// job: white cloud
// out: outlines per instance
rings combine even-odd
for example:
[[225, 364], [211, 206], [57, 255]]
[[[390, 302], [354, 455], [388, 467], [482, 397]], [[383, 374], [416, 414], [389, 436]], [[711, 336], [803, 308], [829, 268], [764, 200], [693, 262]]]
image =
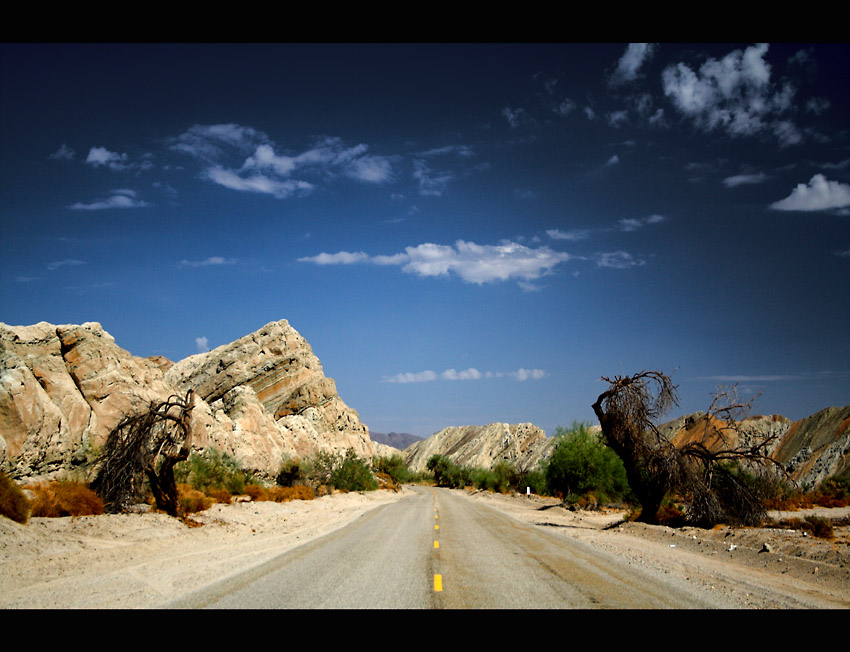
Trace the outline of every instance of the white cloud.
[[86, 204], [87, 203], [78, 202], [68, 207], [73, 210], [97, 210], [116, 209], [137, 208], [149, 206], [149, 203], [136, 198], [136, 192], [129, 189], [117, 189], [112, 191], [111, 196], [107, 198]]
[[743, 50], [735, 50], [720, 60], [708, 59], [696, 72], [684, 63], [668, 66], [662, 74], [664, 92], [678, 110], [693, 121], [697, 126], [708, 131], [719, 129], [733, 136], [752, 136], [758, 134], [772, 134], [782, 145], [792, 145], [801, 141], [801, 135], [790, 121], [779, 119], [779, 115], [792, 109], [795, 89], [787, 83], [777, 90], [770, 82], [771, 68], [764, 58], [768, 50], [768, 44], [758, 44]]
[[180, 265], [184, 267], [194, 267], [192, 268], [225, 265], [235, 264], [236, 260], [234, 259], [229, 259], [219, 256], [214, 256], [198, 261], [181, 260]]
[[606, 163], [606, 166], [612, 166], [618, 164], [620, 160], [618, 155], [614, 154], [609, 159]]
[[302, 195], [307, 194], [313, 190], [314, 185], [305, 181], [290, 179], [276, 179], [259, 173], [248, 177], [243, 177], [236, 173], [218, 166], [205, 169], [204, 176], [213, 182], [233, 190], [253, 192], [272, 195], [278, 198], [286, 198], [296, 193]]
[[552, 240], [559, 240], [576, 241], [586, 239], [590, 237], [590, 231], [586, 229], [573, 229], [568, 231], [564, 231], [557, 229], [550, 229], [545, 232]]
[[201, 353], [209, 351], [208, 338], [204, 336], [195, 338], [195, 341], [198, 352]]
[[644, 218], [625, 218], [618, 220], [618, 229], [627, 232], [633, 232], [649, 224], [656, 224], [666, 220], [662, 215], [654, 214]]
[[350, 177], [360, 181], [375, 183], [383, 183], [392, 180], [393, 176], [393, 168], [391, 158], [380, 156], [365, 155], [349, 163], [345, 169], [345, 174]]
[[[299, 258], [298, 262], [312, 262], [319, 265], [351, 264], [369, 261], [369, 256], [363, 252], [353, 252], [342, 251], [334, 254], [322, 253], [312, 257]], [[381, 264], [390, 264], [388, 263], [378, 263]]]
[[522, 382], [529, 380], [539, 380], [550, 375], [543, 369], [527, 369], [521, 368], [512, 372], [490, 371], [482, 372], [475, 368], [470, 368], [460, 371], [450, 368], [439, 374], [431, 370], [426, 370], [418, 372], [405, 372], [382, 378], [384, 382], [397, 383], [414, 383], [431, 382], [439, 380], [450, 381], [468, 381], [510, 378]]
[[55, 261], [47, 264], [47, 270], [52, 271], [62, 267], [73, 266], [77, 266], [86, 264], [85, 261], [80, 260], [76, 259], [64, 259], [59, 261]]
[[75, 151], [71, 148], [66, 145], [67, 144], [62, 144], [59, 149], [58, 149], [47, 157], [54, 160], [70, 160], [74, 159], [75, 155]]
[[815, 174], [808, 184], [799, 183], [787, 198], [770, 204], [770, 208], [778, 210], [791, 211], [817, 211], [850, 207], [850, 185], [828, 180], [821, 174]]
[[507, 121], [509, 125], [512, 129], [531, 122], [531, 119], [527, 112], [522, 108], [513, 109], [509, 107], [505, 107], [502, 111], [502, 115]]
[[441, 196], [445, 190], [448, 184], [455, 176], [449, 171], [435, 172], [422, 160], [415, 160], [413, 176], [418, 181], [420, 194], [424, 196]]
[[627, 47], [625, 52], [619, 60], [616, 68], [610, 80], [613, 85], [616, 85], [633, 81], [638, 78], [640, 69], [644, 63], [652, 57], [656, 48], [655, 44], [641, 43], [631, 43]]
[[769, 179], [768, 175], [762, 172], [745, 174], [730, 176], [723, 179], [723, 183], [728, 187], [735, 187], [740, 185], [755, 184], [761, 183]]
[[128, 168], [128, 155], [125, 153], [119, 153], [110, 151], [103, 147], [92, 147], [89, 152], [85, 162], [95, 167], [106, 166], [114, 170], [122, 170]]
[[624, 251], [618, 251], [614, 252], [608, 252], [602, 253], [597, 256], [597, 266], [601, 267], [617, 269], [627, 269], [644, 265], [645, 261], [641, 259], [637, 259], [630, 254]]
[[400, 253], [370, 257], [363, 252], [353, 253], [343, 251], [335, 254], [324, 253], [311, 257], [300, 258], [299, 262], [312, 262], [318, 264], [346, 264], [369, 262], [374, 264], [402, 266], [403, 271], [423, 277], [456, 275], [466, 282], [478, 284], [501, 281], [515, 280], [528, 282], [550, 273], [559, 264], [570, 259], [570, 254], [553, 251], [547, 247], [533, 249], [507, 240], [498, 245], [484, 245], [458, 240], [453, 246], [429, 243], [408, 247]]
[[267, 142], [268, 138], [262, 133], [252, 128], [230, 123], [232, 124], [202, 125], [194, 125], [174, 140], [171, 149], [187, 154], [206, 161], [213, 161], [222, 156], [226, 149], [235, 149], [242, 152], [246, 152], [256, 148], [259, 143]]

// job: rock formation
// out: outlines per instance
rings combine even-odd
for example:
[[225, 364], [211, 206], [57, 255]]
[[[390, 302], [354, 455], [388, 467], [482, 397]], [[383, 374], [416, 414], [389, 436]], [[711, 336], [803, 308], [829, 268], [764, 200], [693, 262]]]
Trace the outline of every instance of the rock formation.
[[194, 445], [199, 451], [210, 445], [237, 458], [245, 468], [269, 476], [276, 473], [283, 456], [306, 457], [320, 450], [338, 451], [353, 447], [357, 454], [371, 459], [375, 449], [356, 412], [347, 407], [337, 395], [334, 380], [325, 378], [320, 362], [304, 339], [283, 319], [233, 343], [173, 364], [161, 357], [139, 358], [118, 347], [112, 337], [97, 323], [57, 326], [44, 322], [31, 326], [0, 326], [0, 467], [17, 479], [50, 475], [86, 461], [123, 416], [146, 408], [151, 401], [162, 401], [172, 394], [183, 394], [192, 386], [198, 397], [192, 416]]
[[547, 438], [544, 431], [531, 423], [524, 423], [512, 425], [504, 423], [493, 423], [485, 426], [467, 426], [446, 428], [426, 439], [409, 446], [404, 452], [404, 457], [409, 468], [414, 471], [421, 471], [425, 469], [428, 461], [434, 454], [444, 455], [457, 464], [464, 466], [490, 468], [499, 461], [507, 461], [520, 470], [529, 470], [535, 467], [539, 460], [550, 455], [553, 439]]

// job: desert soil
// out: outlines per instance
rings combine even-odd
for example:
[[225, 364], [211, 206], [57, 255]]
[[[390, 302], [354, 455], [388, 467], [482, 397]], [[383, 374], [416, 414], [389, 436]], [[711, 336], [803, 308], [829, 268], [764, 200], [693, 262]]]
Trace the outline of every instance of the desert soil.
[[[203, 526], [193, 528], [163, 514], [151, 513], [65, 518], [34, 518], [25, 526], [0, 517], [0, 608], [155, 608], [200, 587], [248, 569], [286, 551], [350, 523], [365, 512], [410, 494], [377, 491], [326, 496], [312, 501], [239, 503], [217, 506], [192, 517]], [[654, 573], [675, 575], [700, 590], [717, 591], [718, 602], [748, 608], [850, 608], [850, 526], [835, 527], [836, 539], [829, 541], [778, 528], [676, 529], [622, 522], [622, 512], [571, 512], [554, 500], [467, 491], [472, 499], [561, 536], [576, 538], [604, 552], [615, 554]], [[850, 509], [825, 510], [828, 517], [846, 516]], [[803, 517], [807, 512], [796, 512], [793, 517]]]

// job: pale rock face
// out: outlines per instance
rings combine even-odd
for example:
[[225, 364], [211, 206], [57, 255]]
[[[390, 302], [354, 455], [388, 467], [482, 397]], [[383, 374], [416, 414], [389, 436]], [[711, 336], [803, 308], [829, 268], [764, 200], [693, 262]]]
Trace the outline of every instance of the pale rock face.
[[153, 401], [163, 401], [173, 394], [184, 395], [191, 387], [197, 394], [190, 424], [194, 449], [200, 452], [211, 445], [239, 460], [245, 468], [270, 477], [277, 473], [283, 457], [307, 457], [321, 450], [337, 452], [353, 447], [359, 456], [371, 458], [375, 452], [365, 424], [337, 395], [334, 381], [323, 376], [321, 365], [304, 339], [285, 321], [280, 320], [217, 350], [191, 357], [174, 365], [162, 358], [139, 358], [116, 346], [113, 338], [97, 323], [57, 326], [43, 322], [29, 327], [0, 325], [0, 466], [15, 478], [47, 476], [80, 462], [88, 449], [102, 445], [111, 430], [124, 416], [146, 408]]
[[552, 439], [547, 439], [544, 430], [530, 423], [513, 424], [493, 423], [486, 426], [464, 426], [447, 428], [407, 448], [404, 452], [405, 459], [410, 469], [416, 471], [425, 470], [428, 460], [435, 454], [444, 455], [458, 465], [486, 468], [491, 468], [500, 461], [507, 461], [520, 470], [529, 470], [535, 467], [538, 461], [551, 453]]

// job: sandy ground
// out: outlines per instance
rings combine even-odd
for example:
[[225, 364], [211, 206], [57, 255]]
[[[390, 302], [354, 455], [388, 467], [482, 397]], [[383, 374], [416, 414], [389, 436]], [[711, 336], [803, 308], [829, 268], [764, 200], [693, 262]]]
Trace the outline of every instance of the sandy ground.
[[[183, 594], [253, 566], [347, 524], [369, 510], [408, 495], [409, 490], [398, 493], [384, 491], [330, 495], [311, 501], [241, 503], [217, 506], [193, 517], [204, 526], [191, 528], [173, 518], [156, 513], [49, 519], [35, 517], [25, 526], [0, 517], [0, 608], [156, 608]], [[701, 590], [717, 591], [724, 604], [736, 604], [743, 608], [850, 608], [850, 527], [836, 527], [836, 539], [828, 542], [781, 529], [675, 529], [627, 523], [604, 529], [621, 521], [622, 513], [570, 512], [553, 500], [472, 492], [470, 498], [562, 536], [570, 536], [657, 573], [677, 574]], [[830, 516], [846, 515], [850, 510], [827, 510]]]

